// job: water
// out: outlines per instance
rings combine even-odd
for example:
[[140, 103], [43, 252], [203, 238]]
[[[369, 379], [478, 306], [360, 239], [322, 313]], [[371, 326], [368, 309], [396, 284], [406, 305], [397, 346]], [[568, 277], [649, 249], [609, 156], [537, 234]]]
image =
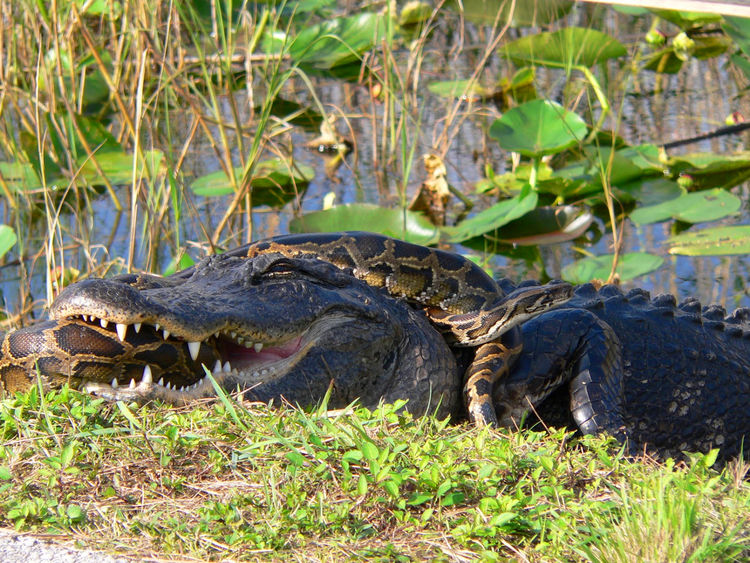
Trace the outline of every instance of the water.
[[[317, 172], [303, 198], [279, 211], [263, 208], [252, 210], [253, 234], [242, 220], [236, 220], [223, 241], [228, 246], [287, 232], [289, 220], [296, 214], [322, 209], [325, 196], [334, 192], [336, 203], [367, 202], [396, 207], [401, 200], [402, 164], [398, 150], [388, 163], [374, 147], [381, 142], [384, 106], [372, 99], [366, 87], [329, 79], [313, 78], [316, 93], [328, 112], [338, 116], [337, 127], [357, 148], [333, 175], [327, 174], [321, 157], [303, 147], [315, 135], [296, 128], [277, 139], [280, 146], [292, 146], [295, 160], [313, 166]], [[750, 117], [747, 98], [740, 95], [724, 58], [701, 61], [691, 60], [679, 75], [658, 77], [651, 73], [640, 73], [624, 95], [617, 75], [613, 74], [609, 93], [621, 136], [629, 143], [651, 142], [658, 144], [713, 130], [734, 110]], [[673, 227], [670, 222], [638, 227], [625, 220], [623, 252], [646, 251], [666, 258], [660, 270], [623, 285], [643, 287], [655, 293], [671, 292], [681, 299], [694, 294], [704, 302], [720, 303], [726, 307], [750, 306], [750, 259], [746, 256], [714, 257], [669, 256], [665, 242]], [[56, 248], [65, 247], [56, 264], [87, 272], [104, 262], [129, 255], [130, 187], [120, 187], [116, 190], [127, 211], [118, 214], [105, 194], [62, 210]], [[455, 29], [437, 28], [426, 50], [418, 93], [418, 111], [412, 112], [408, 140], [417, 144], [405, 199], [409, 201], [424, 175], [420, 156], [436, 150], [434, 143], [444, 131], [447, 113], [455, 102], [429, 94], [425, 86], [431, 81], [466, 78], [477, 65], [474, 52], [455, 59], [445, 47], [455, 39]], [[444, 155], [450, 183], [477, 201], [477, 210], [491, 203], [491, 199], [474, 196], [474, 184], [483, 177], [486, 164], [502, 174], [508, 157], [486, 133], [499, 111], [490, 105], [464, 105], [458, 119], [463, 119]], [[206, 239], [218, 223], [231, 198], [198, 198], [185, 188], [186, 202], [179, 228], [180, 242], [194, 256], [200, 256]], [[47, 289], [43, 259], [25, 262], [25, 270], [11, 265], [0, 269], [0, 287], [10, 316], [28, 308], [29, 304], [19, 302], [19, 285], [31, 296], [35, 316], [41, 315]], [[188, 186], [192, 178], [221, 168], [204, 135], [198, 134], [192, 143], [183, 171]], [[572, 242], [543, 247], [544, 270], [552, 276], [559, 276], [562, 267], [581, 257]], [[743, 148], [747, 135], [713, 139], [671, 151], [673, 155], [702, 151], [731, 153]], [[497, 256], [491, 261], [497, 274], [517, 279], [539, 277], [542, 267]], [[643, 34], [645, 23], [614, 14], [606, 20], [607, 30], [625, 41]], [[540, 71], [537, 85], [540, 94], [563, 102], [566, 79], [560, 72]], [[150, 250], [143, 242], [148, 226], [140, 197], [134, 263], [136, 269], [147, 264]], [[188, 135], [191, 114], [181, 109], [170, 114], [173, 147], [181, 147]], [[47, 226], [41, 217], [29, 223], [25, 256], [32, 256], [43, 248]], [[750, 223], [748, 185], [731, 190], [745, 202], [740, 214], [716, 222], [710, 226]], [[155, 270], [162, 271], [174, 252], [175, 236], [165, 236], [157, 248]], [[286, 85], [282, 95], [306, 105], [312, 98], [300, 80]], [[488, 63], [483, 82], [490, 83], [504, 73], [505, 63], [496, 57]], [[607, 234], [585, 250], [597, 255], [611, 252], [612, 238]], [[245, 91], [235, 93], [238, 106], [246, 113], [249, 105]], [[97, 271], [97, 275], [113, 274], [124, 267], [126, 261], [118, 260], [109, 271]], [[474, 27], [464, 40], [480, 43], [483, 37]], [[163, 232], [174, 232], [169, 213], [164, 218]], [[572, 14], [571, 23], [582, 23], [586, 12]], [[461, 203], [453, 200], [452, 216], [461, 211]], [[3, 210], [7, 222], [14, 224], [10, 210]], [[229, 104], [224, 100], [225, 116], [230, 119]], [[601, 231], [607, 231], [601, 219], [597, 219]], [[586, 101], [577, 110], [584, 114]]]

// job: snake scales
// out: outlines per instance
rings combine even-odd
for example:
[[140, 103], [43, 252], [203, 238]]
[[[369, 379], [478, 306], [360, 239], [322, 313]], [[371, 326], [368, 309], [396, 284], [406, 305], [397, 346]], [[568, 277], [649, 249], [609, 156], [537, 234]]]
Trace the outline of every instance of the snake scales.
[[[227, 252], [224, 257], [255, 260], [263, 256], [309, 257], [327, 262], [363, 281], [421, 310], [451, 345], [475, 348], [474, 358], [464, 377], [464, 393], [470, 419], [479, 424], [495, 423], [497, 419], [492, 404], [492, 390], [497, 378], [508, 371], [521, 351], [520, 324], [570, 299], [573, 287], [564, 282], [520, 288], [508, 295], [476, 264], [456, 254], [408, 243], [382, 235], [360, 232], [323, 234], [287, 235], [253, 243]], [[166, 324], [150, 324], [146, 317], [141, 321], [110, 310], [81, 309], [75, 300], [61, 297], [51, 307], [52, 322], [38, 326], [31, 338], [6, 338], [2, 346], [0, 378], [7, 390], [22, 388], [28, 381], [30, 371], [80, 373], [89, 381], [112, 381], [115, 386], [129, 381], [132, 388], [141, 378], [151, 380], [151, 368], [144, 369], [144, 356], [167, 357], [174, 371], [184, 370], [191, 359], [209, 366], [222, 362], [203, 334], [192, 335], [189, 327], [170, 327]], [[153, 287], [179, 290], [179, 283], [194, 275], [196, 269], [190, 268], [166, 278], [146, 274], [121, 276], [117, 279], [139, 290]], [[166, 375], [158, 383], [177, 388]], [[161, 331], [164, 338], [153, 338]]]

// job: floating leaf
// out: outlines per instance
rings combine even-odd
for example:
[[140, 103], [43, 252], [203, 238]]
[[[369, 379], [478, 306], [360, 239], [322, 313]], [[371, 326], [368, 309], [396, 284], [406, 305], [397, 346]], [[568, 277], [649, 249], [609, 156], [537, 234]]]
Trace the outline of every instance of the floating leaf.
[[[303, 106], [295, 101], [287, 100], [281, 97], [274, 97], [270, 109], [270, 113], [284, 121], [308, 130], [318, 131], [323, 120], [322, 115], [308, 106]], [[259, 105], [253, 109], [258, 115], [263, 111], [263, 106]]]
[[40, 189], [42, 185], [33, 167], [29, 164], [16, 161], [17, 162], [0, 162], [0, 185], [4, 185], [12, 192], [25, 192]]
[[384, 39], [385, 24], [382, 16], [374, 13], [362, 13], [355, 16], [332, 19], [306, 28], [294, 38], [287, 37], [278, 30], [271, 36], [266, 37], [264, 45], [267, 52], [279, 52], [283, 44], [287, 43], [289, 56], [297, 63], [314, 69], [327, 70], [353, 62], [358, 62], [362, 54]]
[[439, 239], [439, 233], [436, 227], [420, 214], [401, 209], [384, 208], [376, 205], [359, 203], [340, 205], [327, 210], [309, 213], [290, 221], [289, 228], [291, 232], [330, 232], [350, 230], [360, 230], [376, 232], [418, 244], [427, 245], [436, 243]]
[[498, 203], [461, 222], [454, 227], [446, 227], [442, 229], [448, 236], [448, 240], [455, 243], [464, 241], [484, 234], [494, 230], [524, 215], [536, 207], [538, 199], [538, 194], [527, 186], [518, 196]]
[[572, 240], [581, 236], [592, 223], [594, 218], [592, 214], [572, 205], [565, 206], [545, 207], [535, 208], [519, 218], [498, 229], [493, 239], [504, 243], [522, 246], [552, 244]]
[[627, 55], [627, 49], [616, 39], [604, 33], [591, 28], [566, 27], [553, 32], [545, 32], [520, 38], [504, 45], [501, 49], [501, 54], [513, 60], [514, 64], [534, 64], [544, 66], [560, 67], [581, 66], [590, 67], [609, 59]]
[[567, 14], [572, 8], [573, 2], [566, 0], [546, 0], [542, 2], [532, 1], [510, 2], [506, 0], [464, 0], [460, 2], [451, 0], [445, 5], [460, 12], [461, 16], [470, 21], [483, 25], [493, 25], [496, 21], [507, 22], [516, 27], [546, 25], [553, 22]]
[[630, 216], [631, 220], [637, 224], [648, 224], [673, 218], [690, 223], [702, 222], [715, 220], [734, 213], [740, 209], [742, 202], [738, 197], [720, 188], [711, 190], [689, 193], [668, 201], [649, 206], [639, 208], [633, 211]]
[[153, 150], [144, 152], [144, 159], [139, 159], [133, 154], [128, 154], [123, 151], [96, 153], [92, 158], [82, 157], [79, 162], [80, 168], [78, 178], [84, 178], [90, 185], [100, 185], [105, 183], [105, 178], [113, 185], [129, 184], [133, 178], [133, 164], [136, 159], [136, 178], [144, 177], [148, 179], [154, 179], [160, 171], [164, 155], [161, 151]]
[[577, 144], [587, 134], [587, 125], [577, 114], [568, 111], [554, 101], [548, 100], [532, 100], [509, 110], [493, 123], [490, 129], [490, 135], [497, 140], [501, 147], [507, 150], [517, 152], [529, 157], [537, 157], [562, 151]]
[[462, 96], [469, 99], [482, 99], [491, 98], [493, 93], [491, 89], [483, 87], [475, 81], [472, 83], [469, 79], [459, 80], [432, 82], [427, 87], [430, 92], [438, 96], [444, 97], [457, 98]]
[[[259, 162], [256, 166], [251, 183], [253, 189], [252, 198], [252, 206], [268, 205], [274, 207], [282, 206], [295, 197], [303, 187], [307, 185], [314, 176], [314, 170], [307, 165], [299, 164], [291, 165], [287, 160], [277, 158]], [[227, 195], [234, 192], [233, 186], [228, 176], [222, 170], [197, 178], [190, 186], [191, 190], [199, 196], [210, 197]], [[235, 178], [241, 178], [244, 172], [243, 168], [234, 168]]]
[[[605, 280], [610, 276], [614, 255], [610, 254], [601, 256], [585, 258], [568, 265], [562, 269], [562, 275], [564, 279], [576, 284], [586, 283], [592, 280]], [[627, 253], [619, 256], [616, 272], [621, 281], [629, 280], [653, 271], [660, 267], [664, 258], [646, 253]]]
[[17, 236], [13, 228], [7, 225], [0, 224], [0, 257], [4, 256], [17, 242]]
[[699, 12], [652, 9], [651, 11], [659, 17], [672, 23], [683, 29], [688, 29], [716, 23], [720, 22], [722, 18], [721, 14]]
[[670, 159], [669, 163], [670, 171], [674, 174], [686, 175], [690, 177], [692, 190], [699, 190], [716, 187], [732, 187], [741, 183], [750, 177], [750, 152], [741, 152], [730, 155], [721, 155], [713, 153], [703, 153], [684, 155]]
[[671, 245], [669, 249], [670, 254], [676, 254], [693, 256], [704, 255], [732, 255], [736, 254], [745, 255], [750, 254], [750, 224], [740, 226], [734, 226], [711, 228], [693, 232], [686, 232], [670, 238], [667, 242]]
[[627, 194], [640, 204], [648, 206], [661, 203], [675, 199], [686, 193], [684, 189], [676, 182], [663, 177], [649, 177], [647, 178], [641, 178], [618, 186], [618, 191]]

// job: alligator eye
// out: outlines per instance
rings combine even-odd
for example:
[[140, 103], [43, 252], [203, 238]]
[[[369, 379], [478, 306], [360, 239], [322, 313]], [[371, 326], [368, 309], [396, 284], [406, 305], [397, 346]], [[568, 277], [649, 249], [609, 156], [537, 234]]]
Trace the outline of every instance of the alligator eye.
[[287, 260], [281, 260], [274, 263], [267, 268], [264, 273], [264, 276], [275, 278], [284, 277], [288, 277], [297, 273], [297, 269]]

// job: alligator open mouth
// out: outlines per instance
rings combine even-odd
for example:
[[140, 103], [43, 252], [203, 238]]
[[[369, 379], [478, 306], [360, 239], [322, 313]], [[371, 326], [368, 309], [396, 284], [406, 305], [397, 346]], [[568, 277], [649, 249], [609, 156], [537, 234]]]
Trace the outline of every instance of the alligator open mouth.
[[[145, 398], [159, 398], [171, 402], [181, 402], [215, 394], [209, 374], [220, 384], [229, 377], [240, 378], [252, 385], [258, 385], [269, 379], [288, 372], [307, 346], [322, 331], [314, 324], [301, 334], [292, 335], [283, 340], [265, 341], [236, 327], [217, 331], [201, 339], [187, 340], [156, 323], [139, 322], [130, 324], [112, 322], [95, 316], [83, 314], [65, 318], [57, 330], [71, 332], [76, 325], [91, 329], [126, 347], [126, 353], [120, 355], [120, 362], [126, 369], [116, 370], [109, 384], [86, 377], [85, 364], [77, 387], [112, 399]], [[78, 351], [70, 349], [71, 339], [62, 334], [57, 334], [58, 342], [65, 341], [66, 352], [74, 356]], [[140, 374], [132, 364], [141, 366]], [[90, 349], [86, 351], [89, 358], [92, 354]]]

